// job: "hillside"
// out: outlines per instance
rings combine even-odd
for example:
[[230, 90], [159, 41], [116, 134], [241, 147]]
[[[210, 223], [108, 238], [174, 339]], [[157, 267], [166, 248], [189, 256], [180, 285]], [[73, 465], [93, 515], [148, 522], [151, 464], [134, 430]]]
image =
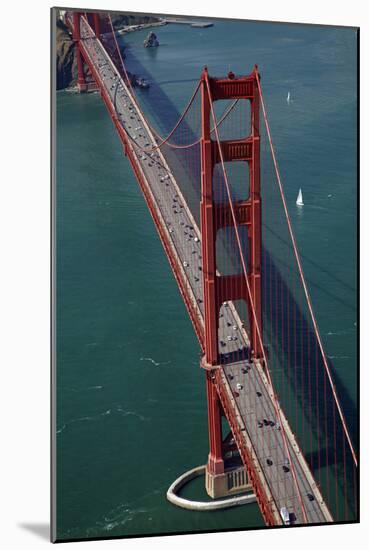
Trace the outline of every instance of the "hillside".
[[[77, 83], [77, 65], [75, 53], [75, 46], [68, 28], [61, 19], [57, 19], [56, 28], [56, 60], [57, 82], [57, 90], [64, 89]], [[129, 15], [112, 13], [112, 21], [115, 30], [119, 30], [128, 25], [136, 25], [156, 22], [159, 20], [155, 17], [140, 15]], [[86, 69], [86, 75], [89, 76], [89, 71]]]

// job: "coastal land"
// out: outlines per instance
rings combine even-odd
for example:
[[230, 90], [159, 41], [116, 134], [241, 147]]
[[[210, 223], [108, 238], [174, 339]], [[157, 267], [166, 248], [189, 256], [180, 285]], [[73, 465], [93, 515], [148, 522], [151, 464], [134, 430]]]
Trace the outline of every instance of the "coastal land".
[[[64, 20], [64, 16], [65, 12], [60, 11], [56, 26], [56, 50], [57, 90], [68, 89], [72, 90], [76, 89], [77, 79], [77, 61], [75, 53], [75, 45], [70, 30]], [[129, 33], [162, 26], [169, 24], [180, 24], [187, 25], [198, 28], [206, 28], [214, 25], [212, 22], [189, 19], [183, 19], [171, 17], [163, 17], [147, 15], [137, 15], [112, 13], [111, 18], [115, 32], [119, 37]], [[93, 79], [89, 73], [89, 69], [85, 67], [85, 74], [87, 82]], [[112, 34], [106, 27], [103, 35], [108, 38]]]

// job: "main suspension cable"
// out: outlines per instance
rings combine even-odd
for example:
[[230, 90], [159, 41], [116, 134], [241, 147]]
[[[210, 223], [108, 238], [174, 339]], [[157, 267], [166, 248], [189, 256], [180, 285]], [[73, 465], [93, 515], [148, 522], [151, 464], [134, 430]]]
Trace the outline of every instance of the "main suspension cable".
[[[200, 87], [201, 81], [199, 80], [189, 101], [183, 112], [174, 126], [167, 136], [163, 137], [154, 129], [142, 112], [142, 117], [144, 118], [147, 125], [151, 131], [160, 141], [156, 146], [150, 148], [144, 148], [135, 142], [136, 147], [146, 152], [153, 152], [165, 145], [175, 149], [185, 149], [193, 147], [199, 144], [201, 140], [200, 137], [193, 142], [189, 144], [182, 145], [169, 142], [169, 141], [182, 122], [193, 103]], [[137, 97], [134, 90], [126, 68], [116, 36], [110, 13], [109, 12], [108, 16], [115, 44], [127, 84], [128, 87], [136, 103], [139, 104]], [[225, 120], [238, 103], [238, 99], [236, 99], [226, 110], [218, 122], [218, 127]], [[212, 128], [210, 133], [214, 133], [214, 128]]]

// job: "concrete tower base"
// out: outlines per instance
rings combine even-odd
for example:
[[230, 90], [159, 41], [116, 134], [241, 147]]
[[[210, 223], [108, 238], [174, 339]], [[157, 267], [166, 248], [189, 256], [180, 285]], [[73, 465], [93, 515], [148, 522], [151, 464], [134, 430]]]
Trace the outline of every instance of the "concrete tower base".
[[79, 93], [86, 93], [88, 90], [87, 83], [85, 82], [79, 82], [78, 80], [77, 86]]
[[240, 494], [252, 491], [252, 487], [249, 482], [246, 470], [243, 465], [241, 466], [237, 466], [226, 468], [224, 473], [220, 474], [213, 474], [209, 472], [208, 468], [206, 468], [205, 481], [206, 491], [211, 498], [218, 498]]

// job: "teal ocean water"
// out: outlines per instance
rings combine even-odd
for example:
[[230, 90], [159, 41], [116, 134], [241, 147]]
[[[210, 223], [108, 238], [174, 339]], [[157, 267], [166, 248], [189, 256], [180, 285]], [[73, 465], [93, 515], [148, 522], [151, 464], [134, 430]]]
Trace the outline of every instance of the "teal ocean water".
[[[57, 527], [58, 539], [183, 532], [263, 526], [257, 505], [211, 513], [197, 513], [178, 509], [166, 502], [165, 493], [172, 481], [186, 470], [205, 462], [208, 453], [205, 384], [199, 365], [199, 347], [182, 300], [145, 203], [100, 96], [96, 94], [78, 96], [59, 91], [57, 98]], [[158, 28], [160, 47], [149, 51], [141, 46], [146, 33], [139, 32], [124, 36], [128, 69], [146, 74], [155, 85], [140, 95], [147, 116], [162, 130], [167, 129], [186, 104], [204, 65], [216, 76], [227, 72], [250, 73], [255, 62], [259, 65], [271, 125], [291, 216], [324, 343], [351, 422], [355, 421], [357, 377], [356, 352], [356, 213], [357, 209], [356, 148], [356, 31], [352, 29], [217, 21], [213, 28], [201, 29], [176, 24]], [[201, 479], [185, 491], [194, 498], [206, 498]], [[298, 187], [303, 187], [305, 206], [302, 212], [295, 208]], [[286, 104], [287, 91], [294, 101]]]

